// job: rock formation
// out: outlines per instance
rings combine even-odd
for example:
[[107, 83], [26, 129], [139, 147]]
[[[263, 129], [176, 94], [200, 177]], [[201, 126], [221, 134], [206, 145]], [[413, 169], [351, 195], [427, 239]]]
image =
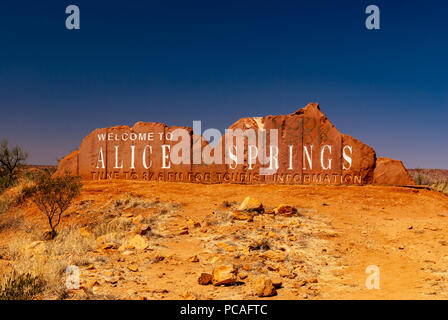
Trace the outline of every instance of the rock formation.
[[60, 175], [67, 171], [80, 176], [84, 179], [124, 179], [206, 183], [233, 183], [250, 184], [263, 183], [286, 184], [381, 184], [396, 185], [413, 184], [412, 180], [401, 162], [384, 158], [377, 158], [374, 150], [351, 136], [341, 134], [321, 111], [318, 104], [312, 103], [288, 115], [243, 118], [231, 125], [224, 135], [218, 139], [216, 145], [212, 145], [188, 127], [169, 127], [165, 124], [149, 122], [138, 122], [131, 128], [127, 126], [119, 126], [94, 130], [82, 142], [79, 150], [73, 152], [60, 161], [56, 174]]

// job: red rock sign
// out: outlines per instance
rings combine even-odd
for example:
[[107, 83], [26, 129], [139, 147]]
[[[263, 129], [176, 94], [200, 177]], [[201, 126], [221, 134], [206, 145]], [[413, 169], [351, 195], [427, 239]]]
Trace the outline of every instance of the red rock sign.
[[210, 144], [200, 135], [194, 134], [190, 127], [169, 127], [161, 123], [138, 122], [131, 128], [127, 126], [119, 126], [95, 130], [82, 141], [80, 148], [61, 160], [56, 174], [60, 175], [67, 171], [91, 180], [117, 179], [204, 183], [230, 183], [253, 184], [265, 183], [284, 184], [382, 184], [401, 185], [414, 184], [401, 161], [377, 157], [373, 149], [350, 136], [341, 134], [321, 111], [318, 104], [312, 103], [290, 115], [271, 116], [241, 119], [228, 128], [222, 138], [215, 131], [203, 133], [207, 136], [213, 135], [217, 142], [215, 145]]

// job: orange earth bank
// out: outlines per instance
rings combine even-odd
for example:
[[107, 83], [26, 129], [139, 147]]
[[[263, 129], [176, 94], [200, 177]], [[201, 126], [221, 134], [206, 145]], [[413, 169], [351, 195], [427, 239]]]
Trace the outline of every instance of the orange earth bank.
[[[263, 275], [283, 284], [277, 284], [277, 294], [263, 299], [448, 299], [448, 197], [438, 192], [415, 188], [374, 186], [207, 185], [177, 183], [114, 181], [105, 182], [85, 181], [82, 193], [69, 210], [59, 230], [75, 226], [90, 240], [97, 224], [113, 221], [129, 221], [128, 228], [123, 236], [109, 234], [107, 240], [94, 235], [92, 249], [81, 258], [91, 260], [78, 266], [81, 270], [81, 289], [70, 291], [69, 298], [80, 299], [105, 297], [115, 299], [258, 299], [256, 282]], [[247, 196], [259, 199], [266, 210], [285, 203], [298, 209], [298, 216], [287, 217], [266, 213], [242, 220], [233, 215], [238, 206]], [[232, 264], [238, 268], [238, 285], [226, 286], [200, 285], [197, 280], [201, 273], [212, 273], [217, 266]], [[25, 212], [24, 220], [41, 232], [45, 230], [45, 217], [29, 202], [27, 205], [6, 213], [11, 216], [19, 211]], [[8, 244], [27, 230], [19, 230], [5, 229], [0, 234], [0, 243], [5, 253], [0, 261], [3, 269], [14, 268], [14, 259], [8, 256]], [[135, 236], [134, 229], [143, 219], [151, 226], [151, 232], [142, 237], [146, 240], [144, 247], [130, 246], [128, 240]], [[380, 275], [380, 289], [367, 290], [365, 283], [367, 277], [366, 268], [371, 265], [379, 266]]]

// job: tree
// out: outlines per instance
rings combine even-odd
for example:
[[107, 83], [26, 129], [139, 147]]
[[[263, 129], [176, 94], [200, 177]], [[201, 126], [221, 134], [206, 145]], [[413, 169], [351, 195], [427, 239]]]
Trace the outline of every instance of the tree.
[[81, 184], [80, 178], [69, 174], [59, 177], [43, 176], [37, 183], [33, 191], [34, 196], [33, 201], [42, 212], [47, 216], [49, 225], [52, 230], [47, 233], [48, 239], [53, 239], [57, 234], [55, 229], [60, 223], [63, 212], [68, 209], [73, 199], [80, 194]]
[[19, 145], [9, 150], [8, 142], [5, 138], [0, 144], [0, 176], [4, 178], [4, 181], [7, 187], [11, 185], [16, 178], [17, 171], [20, 167], [24, 165], [28, 155]]

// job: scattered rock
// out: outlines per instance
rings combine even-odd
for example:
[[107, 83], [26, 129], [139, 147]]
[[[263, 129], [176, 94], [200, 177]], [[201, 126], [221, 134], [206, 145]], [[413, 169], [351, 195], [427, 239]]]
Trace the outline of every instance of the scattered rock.
[[188, 260], [189, 262], [193, 262], [194, 263], [199, 262], [199, 258], [195, 255], [195, 256], [189, 258]]
[[234, 211], [232, 214], [232, 219], [235, 220], [245, 220], [250, 222], [253, 221], [253, 214], [249, 213], [251, 212], [241, 211]]
[[198, 283], [201, 285], [208, 285], [212, 283], [213, 277], [211, 274], [206, 273], [202, 273], [198, 279]]
[[274, 209], [274, 213], [277, 215], [281, 215], [286, 217], [290, 217], [296, 215], [297, 213], [297, 209], [293, 207], [288, 205], [281, 204], [276, 208]]
[[254, 285], [256, 294], [259, 297], [269, 297], [273, 296], [277, 294], [277, 292], [272, 282], [269, 278], [265, 277], [261, 277], [256, 281]]
[[277, 289], [281, 288], [283, 283], [281, 278], [277, 276], [275, 276], [271, 278], [272, 283], [275, 288]]
[[251, 212], [253, 211], [258, 212], [262, 212], [264, 211], [262, 203], [257, 199], [249, 197], [246, 197], [241, 204], [238, 209], [240, 211], [246, 211]]
[[128, 267], [127, 265], [128, 270], [132, 271], [133, 272], [137, 272], [139, 270], [137, 266], [133, 265], [129, 265]]
[[239, 272], [238, 275], [238, 277], [242, 280], [246, 279], [248, 277], [248, 273], [243, 271], [244, 272]]
[[195, 220], [189, 219], [187, 222], [188, 226], [193, 228], [197, 228], [201, 227], [201, 224], [198, 222], [193, 221]]
[[222, 285], [232, 285], [236, 284], [237, 280], [237, 276], [238, 272], [236, 268], [232, 265], [226, 265], [215, 268], [213, 271], [213, 280], [212, 278], [213, 285], [217, 286]]
[[117, 249], [118, 248], [118, 244], [114, 243], [104, 243], [101, 247], [102, 250], [104, 251]]
[[135, 236], [127, 240], [120, 248], [120, 250], [124, 251], [124, 250], [128, 249], [145, 250], [149, 245], [150, 244], [148, 239], [140, 235], [135, 235]]
[[135, 232], [139, 235], [144, 235], [150, 232], [151, 230], [151, 228], [149, 224], [140, 224], [135, 228]]
[[286, 260], [287, 256], [288, 255], [284, 252], [279, 250], [268, 250], [264, 252], [262, 256], [267, 259], [274, 262], [283, 262]]
[[100, 283], [95, 279], [91, 280], [90, 280], [85, 284], [84, 288], [88, 290], [93, 290], [95, 286], [96, 287], [99, 287], [100, 285]]
[[187, 227], [182, 227], [179, 232], [178, 235], [185, 235], [189, 234], [189, 228]]

